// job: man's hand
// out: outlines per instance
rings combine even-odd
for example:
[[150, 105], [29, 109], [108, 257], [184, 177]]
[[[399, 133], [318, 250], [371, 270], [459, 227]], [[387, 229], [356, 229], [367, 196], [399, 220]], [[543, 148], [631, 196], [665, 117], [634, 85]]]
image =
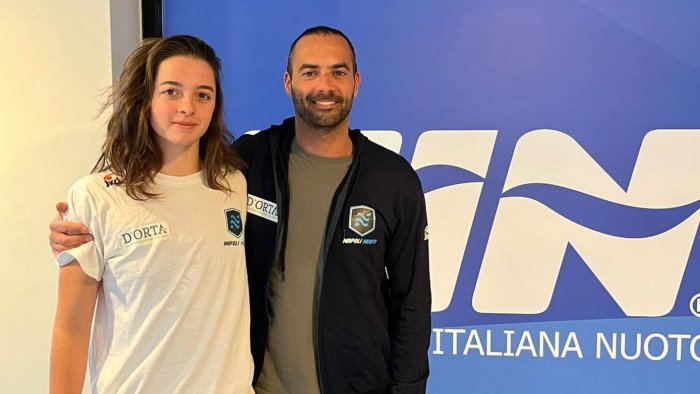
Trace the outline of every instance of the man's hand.
[[76, 247], [93, 240], [93, 236], [89, 233], [89, 229], [84, 225], [63, 220], [63, 216], [68, 207], [65, 202], [58, 202], [56, 205], [57, 215], [50, 224], [50, 232], [49, 239], [51, 248], [55, 256], [62, 252]]

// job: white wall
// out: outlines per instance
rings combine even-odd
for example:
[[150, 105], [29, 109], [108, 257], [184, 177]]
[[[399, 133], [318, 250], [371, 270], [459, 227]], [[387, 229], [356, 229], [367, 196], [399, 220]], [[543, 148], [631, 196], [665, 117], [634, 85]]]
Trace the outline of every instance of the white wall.
[[[104, 92], [112, 83], [113, 61], [120, 65], [124, 55], [134, 48], [139, 38], [138, 0], [114, 0], [111, 6], [109, 1], [81, 0], [62, 1], [40, 0], [1, 0], [0, 5], [0, 152], [0, 192], [2, 196], [0, 207], [0, 248], [4, 257], [0, 264], [0, 393], [39, 393], [47, 391], [50, 338], [55, 305], [57, 272], [47, 241], [48, 224], [54, 215], [53, 208], [55, 202], [64, 198], [67, 189], [74, 180], [88, 173], [97, 157], [103, 134], [104, 119], [95, 119]], [[116, 23], [109, 20], [112, 13]]]

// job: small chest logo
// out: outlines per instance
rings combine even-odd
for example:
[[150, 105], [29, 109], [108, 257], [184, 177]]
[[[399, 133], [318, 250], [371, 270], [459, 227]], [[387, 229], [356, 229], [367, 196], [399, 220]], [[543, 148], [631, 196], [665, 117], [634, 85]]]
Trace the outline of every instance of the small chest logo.
[[374, 231], [375, 227], [375, 211], [373, 208], [363, 205], [355, 206], [350, 208], [349, 217], [349, 228], [360, 236], [363, 237]]
[[239, 210], [231, 208], [233, 209], [228, 209], [224, 211], [226, 220], [227, 230], [236, 237], [239, 239], [243, 231], [243, 223], [241, 215]]

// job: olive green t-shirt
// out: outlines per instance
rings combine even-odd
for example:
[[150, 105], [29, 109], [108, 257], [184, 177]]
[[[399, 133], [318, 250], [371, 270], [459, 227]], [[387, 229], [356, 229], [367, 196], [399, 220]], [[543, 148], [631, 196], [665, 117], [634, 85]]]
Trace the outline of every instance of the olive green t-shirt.
[[274, 266], [271, 273], [268, 297], [269, 309], [269, 332], [262, 371], [255, 388], [258, 394], [302, 393], [307, 394], [320, 393], [319, 389], [313, 344], [314, 294], [319, 260], [328, 216], [333, 196], [352, 162], [352, 156], [340, 158], [324, 158], [303, 151], [294, 139], [291, 149], [288, 176], [290, 199], [285, 259], [284, 280], [279, 269]]

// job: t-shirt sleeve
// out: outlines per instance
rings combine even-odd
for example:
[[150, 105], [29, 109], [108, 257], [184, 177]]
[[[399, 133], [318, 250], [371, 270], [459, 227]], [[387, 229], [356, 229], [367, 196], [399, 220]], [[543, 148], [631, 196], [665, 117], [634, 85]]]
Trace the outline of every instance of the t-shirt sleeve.
[[100, 212], [98, 212], [97, 200], [90, 192], [90, 185], [86, 178], [72, 186], [68, 193], [67, 199], [68, 209], [64, 217], [66, 221], [85, 224], [89, 229], [95, 240], [70, 250], [62, 252], [58, 255], [56, 260], [59, 267], [66, 265], [75, 260], [81, 267], [85, 274], [99, 281], [101, 280], [105, 264], [103, 239], [99, 222]]

